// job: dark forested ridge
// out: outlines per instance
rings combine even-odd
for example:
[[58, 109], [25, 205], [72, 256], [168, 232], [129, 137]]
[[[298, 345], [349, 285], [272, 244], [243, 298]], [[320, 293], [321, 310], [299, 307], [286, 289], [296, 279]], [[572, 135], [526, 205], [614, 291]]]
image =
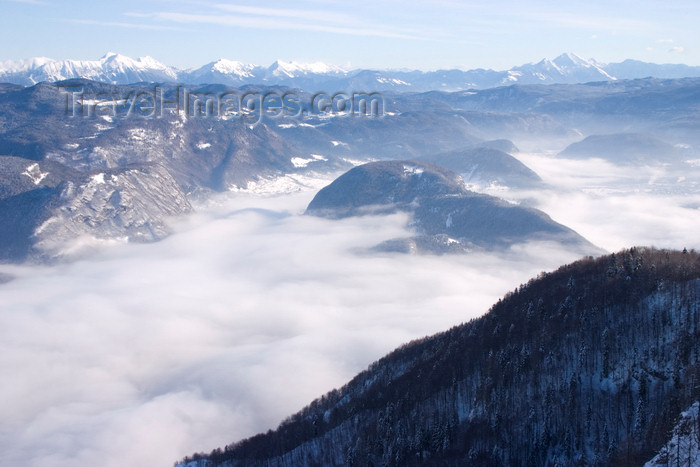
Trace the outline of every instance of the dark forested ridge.
[[324, 395], [271, 431], [233, 444], [206, 455], [200, 453], [182, 461], [192, 466], [417, 465], [541, 466], [546, 465], [640, 465], [651, 459], [667, 440], [681, 412], [699, 398], [700, 360], [700, 255], [695, 252], [634, 248], [606, 256], [584, 259], [529, 281], [496, 303], [486, 315], [437, 335], [408, 343], [370, 366], [344, 387]]
[[546, 241], [559, 243], [580, 256], [603, 253], [600, 249], [571, 229], [554, 221], [545, 212], [512, 203], [496, 197], [471, 191], [466, 186], [462, 177], [452, 170], [427, 162], [408, 160], [370, 162], [353, 168], [319, 191], [307, 207], [306, 214], [334, 219], [366, 215], [390, 214], [400, 211], [410, 214], [408, 224], [415, 235], [410, 238], [392, 239], [374, 247], [375, 251], [442, 254], [447, 253], [465, 253], [480, 249], [501, 251], [517, 243], [532, 241]]

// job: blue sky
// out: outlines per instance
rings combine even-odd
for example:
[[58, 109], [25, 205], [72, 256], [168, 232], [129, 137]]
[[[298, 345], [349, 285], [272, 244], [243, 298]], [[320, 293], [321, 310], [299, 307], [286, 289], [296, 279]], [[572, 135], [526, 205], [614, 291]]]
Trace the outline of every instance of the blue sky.
[[429, 69], [448, 68], [484, 68], [503, 69], [569, 52], [604, 62], [620, 61], [629, 58], [659, 63], [683, 63], [700, 66], [700, 3], [693, 0], [662, 2], [640, 0], [571, 2], [461, 1], [370, 0], [344, 1], [299, 0], [295, 2], [268, 1], [148, 0], [95, 1], [23, 0], [0, 0], [0, 61], [39, 56], [54, 58], [97, 59], [110, 50], [134, 57], [148, 55], [162, 62], [181, 68], [197, 67], [220, 57], [267, 66], [275, 60], [318, 61], [348, 67]]

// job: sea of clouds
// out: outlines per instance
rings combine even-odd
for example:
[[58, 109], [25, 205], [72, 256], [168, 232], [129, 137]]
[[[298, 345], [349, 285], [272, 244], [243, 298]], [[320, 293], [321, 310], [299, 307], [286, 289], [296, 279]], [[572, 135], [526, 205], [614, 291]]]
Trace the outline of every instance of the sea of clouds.
[[[16, 278], [0, 287], [0, 466], [38, 467], [99, 466], [109, 467], [169, 465], [186, 454], [209, 450], [271, 428], [320, 395], [343, 384], [375, 360], [404, 342], [440, 331], [482, 314], [501, 296], [538, 273], [576, 259], [572, 253], [549, 243], [521, 245], [497, 254], [480, 253], [462, 256], [414, 256], [395, 254], [367, 254], [365, 249], [389, 238], [406, 235], [404, 216], [370, 217], [334, 221], [301, 215], [313, 191], [277, 196], [236, 193], [220, 196], [174, 224], [176, 234], [156, 244], [111, 246], [76, 261], [52, 266], [0, 266], [0, 271]], [[629, 188], [626, 172], [601, 161], [553, 163], [547, 156], [525, 154], [521, 157], [547, 181], [548, 189], [520, 196], [548, 212], [554, 219], [576, 229], [594, 243], [611, 251], [631, 245], [699, 248], [700, 196], [671, 190]]]

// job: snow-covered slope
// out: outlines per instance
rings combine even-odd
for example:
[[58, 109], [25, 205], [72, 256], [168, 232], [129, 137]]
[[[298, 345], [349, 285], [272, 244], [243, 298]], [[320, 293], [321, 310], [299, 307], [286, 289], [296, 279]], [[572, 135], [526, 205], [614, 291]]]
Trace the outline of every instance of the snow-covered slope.
[[178, 81], [217, 84], [243, 84], [246, 80], [253, 79], [259, 73], [261, 68], [256, 65], [243, 63], [243, 62], [225, 59], [221, 59], [207, 64], [200, 68], [181, 72], [178, 76]]
[[658, 454], [651, 460], [643, 465], [646, 467], [673, 466], [679, 465], [686, 467], [700, 467], [700, 402], [696, 401], [689, 409], [681, 413], [680, 417], [671, 434], [671, 439], [660, 449]]
[[276, 77], [292, 78], [304, 75], [313, 74], [343, 74], [347, 72], [339, 67], [326, 64], [322, 62], [305, 63], [277, 60], [267, 69], [269, 75]]
[[[697, 465], [698, 405], [694, 405], [697, 381], [700, 304], [700, 256], [695, 252], [634, 248], [596, 259], [588, 258], [535, 278], [498, 301], [486, 315], [445, 332], [404, 345], [372, 365], [341, 388], [329, 392], [283, 422], [276, 430], [228, 445], [209, 454], [187, 457], [179, 466], [206, 467], [325, 465], [448, 466], [643, 465], [672, 434], [665, 450], [646, 466]], [[679, 422], [680, 407], [690, 407]]]

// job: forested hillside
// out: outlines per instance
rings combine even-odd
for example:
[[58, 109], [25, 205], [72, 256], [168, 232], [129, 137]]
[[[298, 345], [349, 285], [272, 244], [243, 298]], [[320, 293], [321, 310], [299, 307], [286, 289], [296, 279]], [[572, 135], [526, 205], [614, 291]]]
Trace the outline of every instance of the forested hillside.
[[634, 248], [603, 257], [584, 259], [531, 280], [496, 303], [486, 315], [440, 334], [404, 345], [368, 368], [344, 387], [328, 393], [282, 423], [278, 429], [219, 449], [208, 455], [198, 454], [182, 461], [196, 466], [399, 465], [527, 465], [640, 465], [649, 460], [666, 444], [682, 412], [699, 398], [700, 255], [695, 252]]

